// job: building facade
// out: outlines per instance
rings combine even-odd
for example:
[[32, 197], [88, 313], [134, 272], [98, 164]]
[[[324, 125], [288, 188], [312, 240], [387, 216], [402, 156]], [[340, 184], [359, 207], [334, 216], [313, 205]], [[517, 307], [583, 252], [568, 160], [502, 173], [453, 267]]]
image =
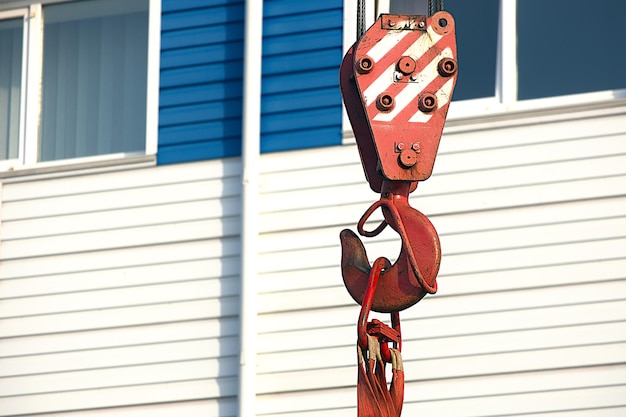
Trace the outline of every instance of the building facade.
[[[344, 51], [354, 42], [356, 1], [265, 0], [252, 7], [243, 0], [45, 1], [0, 0], [0, 188], [0, 416], [325, 416], [356, 415], [356, 325], [359, 309], [347, 293], [341, 280], [339, 231], [354, 226], [367, 207], [378, 198], [366, 183], [338, 89], [338, 70]], [[626, 415], [626, 121], [626, 79], [619, 69], [626, 59], [619, 54], [626, 32], [617, 20], [626, 7], [609, 2], [570, 1], [490, 0], [482, 3], [448, 0], [446, 6], [456, 18], [460, 75], [432, 177], [411, 194], [411, 205], [429, 216], [440, 234], [443, 254], [438, 293], [401, 313], [406, 382], [404, 415], [471, 416], [602, 417]], [[368, 1], [369, 23], [378, 12], [424, 12], [425, 2]], [[366, 243], [369, 256], [398, 256], [399, 236], [388, 232]], [[246, 131], [245, 104], [258, 100], [257, 136]], [[253, 35], [251, 11], [257, 11], [260, 50], [245, 49]], [[260, 149], [256, 159], [247, 159], [246, 146], [252, 139]], [[245, 70], [250, 61], [260, 66], [260, 74]], [[254, 205], [245, 204], [245, 192], [252, 193]]]

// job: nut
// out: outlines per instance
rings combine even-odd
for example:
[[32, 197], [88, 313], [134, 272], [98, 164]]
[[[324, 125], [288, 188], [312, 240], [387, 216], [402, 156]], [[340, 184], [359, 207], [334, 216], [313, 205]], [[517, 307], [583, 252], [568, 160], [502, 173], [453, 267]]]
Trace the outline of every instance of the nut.
[[414, 59], [409, 56], [402, 56], [397, 63], [397, 70], [403, 74], [408, 75], [414, 72], [416, 68], [416, 63]]
[[368, 56], [364, 56], [364, 57], [359, 58], [356, 63], [358, 73], [365, 74], [370, 73], [373, 68], [374, 64], [373, 60], [369, 57]]
[[411, 150], [406, 150], [402, 152], [401, 152], [399, 156], [399, 162], [402, 167], [406, 168], [410, 168], [417, 164], [417, 154], [415, 151]]
[[384, 112], [388, 112], [392, 110], [395, 104], [395, 102], [392, 96], [387, 93], [382, 93], [377, 97], [376, 101], [376, 105], [379, 110]]
[[445, 77], [449, 77], [455, 74], [457, 70], [457, 63], [454, 59], [450, 58], [444, 58], [439, 61], [437, 68], [440, 75]]
[[430, 93], [424, 93], [419, 97], [418, 102], [418, 107], [421, 111], [426, 113], [431, 112], [437, 108], [437, 98], [434, 94]]

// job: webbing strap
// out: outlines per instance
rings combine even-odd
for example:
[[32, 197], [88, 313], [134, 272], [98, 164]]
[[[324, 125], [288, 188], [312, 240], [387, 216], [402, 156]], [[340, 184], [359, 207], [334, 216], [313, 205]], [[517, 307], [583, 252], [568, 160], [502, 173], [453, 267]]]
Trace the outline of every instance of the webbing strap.
[[390, 348], [392, 362], [392, 379], [389, 388], [386, 381], [385, 364], [380, 353], [380, 344], [376, 337], [367, 334], [368, 342], [368, 349], [361, 348], [357, 342], [358, 371], [357, 386], [357, 403], [358, 417], [400, 417], [402, 409], [404, 394], [404, 374], [401, 355], [398, 350]]

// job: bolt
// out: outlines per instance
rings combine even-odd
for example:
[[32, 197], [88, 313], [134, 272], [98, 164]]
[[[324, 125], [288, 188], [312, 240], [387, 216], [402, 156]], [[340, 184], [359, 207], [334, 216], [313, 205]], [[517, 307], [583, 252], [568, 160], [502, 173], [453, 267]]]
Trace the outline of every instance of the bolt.
[[394, 105], [394, 100], [392, 96], [391, 96], [387, 93], [381, 93], [377, 98], [376, 103], [377, 107], [380, 111], [387, 112], [393, 109]]
[[431, 112], [437, 108], [437, 99], [435, 95], [431, 93], [424, 93], [419, 97], [418, 102], [418, 107], [421, 111], [426, 113]]
[[455, 60], [451, 58], [444, 58], [439, 61], [438, 66], [438, 71], [441, 76], [448, 77], [452, 76], [457, 70], [457, 64]]
[[438, 22], [439, 26], [443, 27], [444, 29], [448, 24], [448, 23], [446, 19], [444, 18], [440, 18]]
[[390, 19], [389, 21], [388, 19], [388, 24], [390, 27], [394, 27], [396, 23], [394, 23], [396, 22]]
[[393, 77], [395, 82], [402, 80], [403, 76], [400, 72], [395, 71]]
[[416, 143], [413, 143], [411, 147], [416, 153], [420, 153], [420, 146], [419, 142], [414, 142]]
[[397, 67], [398, 71], [399, 71], [405, 75], [408, 75], [414, 72], [416, 68], [416, 63], [414, 59], [409, 56], [402, 56], [399, 60], [397, 64]]
[[401, 165], [405, 168], [410, 168], [417, 164], [417, 156], [416, 152], [410, 151], [404, 151], [406, 152], [401, 152], [399, 156], [399, 161]]
[[405, 144], [402, 142], [396, 144], [396, 151], [399, 152], [405, 149]]
[[362, 57], [357, 60], [357, 71], [363, 74], [366, 74], [370, 72], [373, 68], [374, 63], [372, 59], [366, 56]]
[[418, 27], [422, 29], [425, 27], [425, 22], [423, 21], [419, 21], [418, 23]]

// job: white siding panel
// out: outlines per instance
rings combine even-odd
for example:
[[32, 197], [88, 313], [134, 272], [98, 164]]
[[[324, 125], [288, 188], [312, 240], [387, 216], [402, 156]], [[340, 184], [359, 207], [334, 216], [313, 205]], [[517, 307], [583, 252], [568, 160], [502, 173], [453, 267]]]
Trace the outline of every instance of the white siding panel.
[[[215, 259], [226, 258], [238, 255], [239, 246], [238, 237], [233, 236], [222, 239], [204, 240], [147, 246], [125, 247], [102, 251], [93, 251], [74, 254], [63, 254], [50, 257], [38, 257], [35, 266], [31, 258], [9, 259], [3, 262], [2, 269], [2, 276], [7, 278], [15, 278], [41, 276], [47, 273], [54, 275], [61, 274], [69, 274], [81, 271], [92, 271], [142, 266], [153, 264], [170, 263], [185, 261], [197, 261], [204, 258]], [[117, 245], [120, 243], [114, 242], [108, 244]]]
[[[107, 414], [118, 408], [118, 415], [165, 415], [173, 412], [235, 416], [238, 360], [239, 264], [239, 163], [236, 159], [70, 177], [33, 180], [12, 180], [2, 185], [0, 271], [0, 415], [24, 415], [58, 413], [77, 416]], [[156, 412], [156, 404], [165, 404]]]
[[[566, 114], [538, 115], [517, 119], [452, 124], [446, 128], [432, 178], [420, 185], [411, 198], [411, 205], [429, 216], [440, 233], [443, 254], [438, 293], [401, 313], [407, 389], [404, 415], [477, 416], [618, 416], [626, 411], [626, 193], [626, 114], [623, 107]], [[345, 227], [354, 229], [361, 214], [378, 198], [365, 181], [355, 146], [263, 156], [259, 281], [258, 414], [266, 416], [343, 416], [356, 414], [355, 338], [359, 308], [343, 288], [339, 264], [341, 256], [339, 233]], [[370, 260], [382, 255], [394, 260], [401, 246], [396, 232], [387, 231], [375, 239], [364, 239]], [[381, 216], [377, 212], [370, 221], [373, 226]], [[388, 315], [373, 314], [382, 320], [389, 320]]]
[[[112, 269], [58, 274], [54, 275], [38, 275], [21, 278], [2, 280], [3, 289], [0, 293], [0, 299], [8, 299], [29, 296], [35, 296], [108, 289], [123, 287], [157, 285], [155, 284], [217, 278], [236, 275], [238, 271], [238, 259], [233, 257], [224, 257], [217, 259], [204, 259], [193, 261], [122, 267]], [[89, 279], [82, 279], [87, 275]]]
[[[236, 416], [236, 401], [237, 383], [235, 378], [223, 378], [219, 380], [179, 381], [157, 384], [130, 386], [122, 386], [93, 390], [43, 393], [30, 396], [22, 396], [2, 398], [2, 411], [7, 415], [27, 415], [48, 413], [56, 411], [66, 415], [76, 415], [83, 417], [82, 413], [70, 413], [67, 409], [86, 410], [86, 415], [98, 415], [101, 411], [97, 408], [110, 408], [102, 411], [106, 415], [116, 411], [117, 406], [123, 397], [125, 404], [138, 406], [130, 410], [122, 409], [122, 413], [128, 414], [134, 412], [138, 415], [149, 415], [149, 411], [157, 404], [164, 410], [171, 409], [176, 410], [176, 404], [181, 404], [181, 401], [196, 401], [201, 400], [205, 403], [200, 407], [202, 411], [210, 414], [217, 411], [222, 415], [228, 417]], [[144, 407], [137, 407], [144, 404], [152, 405], [143, 411]], [[166, 403], [165, 408], [160, 403]], [[169, 403], [175, 406], [170, 407]]]
[[2, 230], [3, 240], [20, 239], [50, 236], [62, 234], [80, 233], [155, 225], [166, 223], [198, 221], [206, 219], [218, 219], [222, 217], [239, 216], [240, 200], [238, 196], [210, 200], [190, 201], [152, 206], [146, 206], [100, 212], [82, 213], [63, 215], [56, 215], [52, 223], [47, 217], [39, 218], [32, 218], [8, 222]]
[[[438, 293], [401, 313], [407, 383], [404, 415], [592, 417], [623, 416], [626, 408], [626, 111], [618, 108], [448, 125], [432, 177], [411, 196], [412, 205], [429, 216], [440, 233], [443, 254]], [[54, 178], [13, 179], [0, 186], [0, 415], [134, 416], [205, 415], [236, 416], [238, 362], [240, 161], [229, 159], [134, 170]], [[258, 279], [257, 414], [267, 416], [329, 417], [356, 415], [355, 337], [359, 309], [342, 286], [339, 231], [354, 227], [361, 214], [379, 197], [366, 184], [355, 145], [346, 146], [262, 155]], [[389, 229], [376, 239], [365, 239], [370, 260], [382, 255], [394, 259], [401, 249], [398, 235]], [[371, 219], [372, 226], [382, 217], [378, 211]], [[389, 315], [373, 314], [384, 321]]]
[[157, 170], [149, 169], [123, 170], [98, 174], [92, 174], [88, 176], [89, 181], [85, 181], [85, 177], [80, 175], [49, 179], [45, 180], [47, 187], [41, 187], [41, 181], [37, 179], [30, 181], [20, 181], [19, 187], [8, 187], [4, 192], [4, 201], [15, 201], [54, 197], [77, 194], [90, 194], [99, 192], [116, 191], [122, 188], [134, 189], [156, 187], [172, 184], [180, 184], [237, 177], [240, 175], [241, 167], [239, 159], [231, 158], [220, 160], [214, 160], [209, 163], [196, 163], [169, 165], [165, 168], [161, 167]]
[[238, 334], [238, 317], [221, 316], [211, 319], [167, 322], [163, 323], [153, 323], [148, 325], [86, 330], [79, 332], [70, 332], [27, 336], [5, 339], [0, 346], [0, 354], [3, 358], [8, 357], [35, 357], [48, 354], [63, 354], [69, 351], [81, 352], [131, 347], [139, 347], [143, 345], [154, 345], [160, 343], [171, 343], [195, 340], [207, 340], [213, 338], [229, 338]]
[[[132, 407], [120, 407], [72, 412], [64, 412], [62, 416], [77, 417], [169, 417], [174, 416], [197, 417], [202, 417], [218, 415], [223, 416], [237, 416], [237, 406], [236, 399], [232, 397], [224, 397], [219, 399], [205, 400], [191, 400], [183, 402], [163, 403], [150, 406]], [[172, 384], [171, 389], [179, 392], [193, 388], [188, 383], [187, 388], [182, 384]], [[58, 417], [58, 414], [37, 414], [41, 417]], [[210, 389], [211, 387], [205, 386], [204, 389]], [[154, 394], [159, 394], [155, 389]]]

